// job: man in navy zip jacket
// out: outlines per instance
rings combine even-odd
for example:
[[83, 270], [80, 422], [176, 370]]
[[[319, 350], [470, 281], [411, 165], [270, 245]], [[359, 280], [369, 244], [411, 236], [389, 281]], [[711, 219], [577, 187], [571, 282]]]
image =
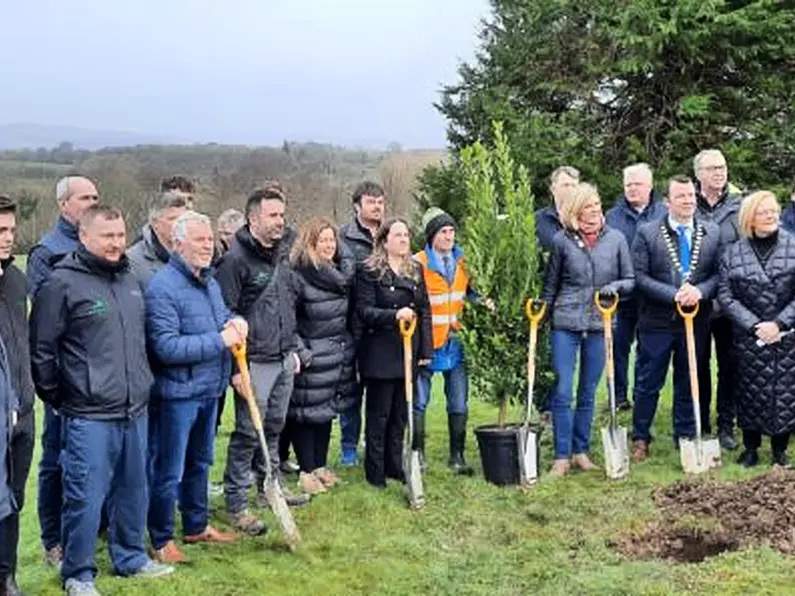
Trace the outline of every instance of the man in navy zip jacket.
[[80, 218], [80, 247], [59, 261], [49, 279], [41, 286], [33, 305], [30, 324], [32, 373], [38, 396], [61, 415], [63, 443], [61, 462], [63, 473], [63, 499], [62, 516], [64, 551], [61, 573], [68, 596], [95, 596], [94, 579], [97, 572], [95, 552], [103, 505], [107, 502], [109, 514], [108, 542], [111, 562], [118, 575], [155, 577], [174, 570], [151, 561], [145, 552], [147, 407], [153, 379], [146, 352], [144, 299], [141, 288], [125, 257], [126, 229], [120, 211], [106, 206], [92, 205]]
[[[651, 169], [645, 162], [627, 166], [623, 171], [623, 179], [624, 193], [606, 214], [607, 225], [623, 233], [629, 246], [632, 245], [638, 225], [662, 218], [667, 212], [661, 197], [653, 190], [653, 174]], [[638, 318], [637, 302], [633, 294], [622, 296], [616, 318], [616, 328], [614, 342], [615, 379], [616, 383], [616, 404], [619, 409], [628, 409], [632, 406], [629, 401], [628, 372], [629, 360], [632, 344], [636, 338]], [[635, 377], [637, 378], [637, 365]]]
[[189, 210], [177, 219], [173, 227], [174, 252], [165, 266], [153, 276], [146, 289], [147, 335], [155, 381], [152, 399], [160, 402], [149, 422], [158, 426], [157, 444], [149, 446], [154, 457], [153, 480], [150, 489], [149, 522], [150, 539], [158, 560], [163, 563], [183, 563], [187, 560], [174, 541], [175, 504], [179, 493], [179, 506], [182, 513], [184, 541], [188, 543], [211, 542], [234, 542], [236, 536], [218, 531], [208, 523], [208, 499], [207, 486], [213, 458], [214, 431], [219, 397], [228, 384], [231, 372], [231, 346], [242, 343], [247, 336], [247, 323], [241, 319], [232, 320], [210, 266], [213, 258], [214, 243], [211, 221], [204, 215]]
[[[56, 199], [60, 213], [55, 225], [30, 251], [26, 269], [31, 296], [34, 301], [39, 288], [50, 276], [56, 263], [66, 255], [76, 250], [79, 244], [77, 223], [86, 209], [98, 201], [97, 188], [91, 180], [80, 176], [69, 176], [59, 180], [56, 185]], [[59, 461], [61, 443], [60, 418], [49, 404], [45, 404], [38, 486], [38, 513], [45, 559], [50, 565], [59, 566], [62, 559], [61, 536], [61, 469]]]

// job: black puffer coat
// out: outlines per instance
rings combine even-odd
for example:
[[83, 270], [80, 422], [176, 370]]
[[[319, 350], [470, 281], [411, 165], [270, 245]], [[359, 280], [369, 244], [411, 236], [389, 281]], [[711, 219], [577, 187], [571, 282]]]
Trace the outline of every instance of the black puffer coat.
[[287, 417], [301, 423], [317, 424], [330, 421], [340, 412], [352, 406], [353, 385], [355, 381], [355, 350], [350, 324], [350, 296], [355, 267], [353, 261], [345, 258], [338, 265], [316, 268], [312, 266], [299, 267], [294, 270], [293, 283], [295, 293], [297, 326], [301, 345], [298, 351], [302, 364], [302, 372], [295, 377], [293, 393]]
[[759, 431], [767, 435], [788, 433], [795, 430], [795, 334], [786, 336], [779, 343], [760, 347], [756, 344], [755, 326], [763, 321], [776, 321], [782, 331], [795, 326], [795, 237], [782, 230], [764, 266], [748, 239], [742, 239], [727, 248], [721, 260], [718, 300], [734, 326], [734, 343], [737, 354], [737, 380], [735, 389], [739, 408], [739, 425], [742, 429]]

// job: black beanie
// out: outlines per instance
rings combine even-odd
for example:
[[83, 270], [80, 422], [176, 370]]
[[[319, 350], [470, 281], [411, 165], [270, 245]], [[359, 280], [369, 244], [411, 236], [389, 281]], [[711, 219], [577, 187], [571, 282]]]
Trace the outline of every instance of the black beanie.
[[442, 229], [449, 226], [456, 228], [457, 226], [455, 219], [447, 213], [442, 213], [430, 220], [427, 224], [425, 229], [427, 245], [432, 245], [433, 237]]

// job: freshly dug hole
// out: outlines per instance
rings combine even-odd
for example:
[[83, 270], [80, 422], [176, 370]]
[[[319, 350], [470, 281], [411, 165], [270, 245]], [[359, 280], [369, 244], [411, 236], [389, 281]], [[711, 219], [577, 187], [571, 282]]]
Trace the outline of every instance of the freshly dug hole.
[[[653, 501], [663, 512], [663, 520], [649, 525], [644, 531], [619, 538], [612, 545], [621, 553], [632, 557], [669, 559], [681, 562], [699, 562], [711, 556], [749, 546], [767, 544], [785, 554], [795, 555], [795, 473], [787, 470], [776, 470], [756, 478], [738, 483], [720, 483], [715, 481], [695, 482], [680, 482], [653, 491]], [[718, 529], [713, 531], [687, 527], [688, 521], [694, 518], [714, 523]]]

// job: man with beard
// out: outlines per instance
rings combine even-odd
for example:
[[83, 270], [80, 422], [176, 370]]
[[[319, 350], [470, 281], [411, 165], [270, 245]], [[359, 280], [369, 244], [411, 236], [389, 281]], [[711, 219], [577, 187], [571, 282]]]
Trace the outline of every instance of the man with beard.
[[[247, 199], [246, 210], [247, 224], [238, 230], [235, 241], [219, 266], [216, 278], [221, 288], [226, 304], [233, 314], [246, 319], [249, 329], [248, 357], [250, 361], [252, 384], [259, 402], [271, 463], [273, 480], [282, 484], [288, 504], [295, 506], [307, 503], [310, 497], [303, 494], [293, 494], [285, 490], [280, 474], [279, 437], [284, 427], [295, 374], [300, 373], [300, 361], [296, 352], [298, 345], [296, 329], [295, 303], [292, 288], [290, 267], [281, 245], [285, 229], [284, 218], [286, 198], [282, 192], [272, 186], [255, 192]], [[230, 439], [224, 480], [227, 508], [235, 528], [253, 535], [261, 534], [265, 529], [264, 524], [247, 510], [249, 487], [251, 483], [252, 461], [254, 454], [260, 447], [245, 401], [237, 394], [235, 401], [236, 425]], [[232, 379], [233, 386], [240, 392], [240, 377], [236, 374]]]
[[153, 275], [169, 261], [172, 244], [172, 230], [174, 223], [188, 208], [185, 196], [174, 192], [169, 191], [161, 194], [150, 207], [147, 224], [142, 228], [141, 239], [130, 247], [127, 252], [127, 256], [135, 273], [145, 288]]
[[[713, 391], [711, 369], [712, 342], [710, 338], [714, 339], [718, 366], [716, 402], [718, 435], [721, 447], [730, 450], [736, 449], [738, 445], [734, 435], [736, 412], [733, 388], [735, 365], [732, 341], [732, 323], [715, 302], [713, 313], [709, 323], [709, 336], [699, 362], [700, 403], [702, 427], [705, 433], [711, 433], [711, 400]], [[698, 213], [702, 220], [714, 222], [720, 229], [720, 252], [739, 239], [738, 218], [741, 196], [732, 192], [728, 180], [727, 160], [719, 150], [703, 150], [695, 157], [693, 165], [696, 177], [696, 188], [698, 200]]]
[[[7, 368], [4, 372], [20, 404], [15, 412], [16, 423], [11, 430], [9, 447], [10, 471], [9, 485], [16, 504], [16, 511], [4, 520], [5, 532], [0, 531], [0, 551], [7, 552], [9, 556], [0, 556], [0, 594], [11, 596], [21, 596], [16, 580], [20, 517], [25, 498], [25, 487], [31, 465], [35, 440], [34, 403], [35, 391], [31, 375], [27, 310], [28, 285], [25, 276], [14, 263], [13, 253], [16, 227], [16, 204], [8, 197], [0, 196], [0, 305], [0, 339], [6, 348]], [[0, 452], [5, 451], [0, 444]]]
[[[56, 185], [56, 199], [60, 213], [55, 225], [30, 251], [26, 269], [31, 298], [34, 304], [39, 287], [49, 278], [56, 263], [79, 246], [78, 223], [84, 212], [99, 200], [95, 184], [87, 178], [80, 176], [68, 176], [60, 179]], [[62, 560], [61, 523], [62, 491], [60, 458], [61, 444], [61, 421], [57, 413], [49, 404], [45, 403], [38, 485], [38, 514], [46, 562], [56, 567], [60, 566]]]
[[[653, 188], [653, 173], [648, 164], [639, 163], [626, 167], [623, 171], [624, 194], [606, 214], [605, 219], [608, 226], [623, 233], [629, 246], [632, 246], [636, 231], [639, 225], [661, 218], [667, 211], [662, 199]], [[632, 346], [636, 338], [638, 317], [637, 304], [633, 291], [632, 295], [620, 296], [620, 305], [617, 312], [614, 346], [616, 405], [619, 410], [630, 410], [628, 379], [629, 358]]]
[[[365, 181], [357, 186], [352, 196], [355, 217], [353, 221], [341, 227], [340, 234], [344, 249], [350, 252], [358, 266], [370, 256], [373, 248], [373, 239], [384, 219], [386, 205], [383, 188], [377, 182]], [[361, 383], [357, 383], [354, 388], [353, 403], [350, 409], [340, 414], [341, 440], [341, 452], [340, 464], [345, 467], [357, 466], [359, 461], [357, 452], [362, 422], [362, 401], [365, 388]]]
[[31, 314], [31, 356], [33, 377], [38, 396], [62, 416], [63, 520], [64, 552], [61, 573], [68, 596], [95, 596], [94, 578], [97, 572], [95, 549], [104, 504], [109, 513], [108, 545], [112, 565], [118, 575], [154, 577], [170, 573], [174, 569], [151, 561], [145, 552], [147, 409], [153, 378], [148, 364], [145, 333], [145, 307], [140, 285], [125, 256], [126, 232], [121, 212], [113, 208], [99, 205], [88, 208], [79, 221], [80, 248], [61, 260], [37, 294]]

